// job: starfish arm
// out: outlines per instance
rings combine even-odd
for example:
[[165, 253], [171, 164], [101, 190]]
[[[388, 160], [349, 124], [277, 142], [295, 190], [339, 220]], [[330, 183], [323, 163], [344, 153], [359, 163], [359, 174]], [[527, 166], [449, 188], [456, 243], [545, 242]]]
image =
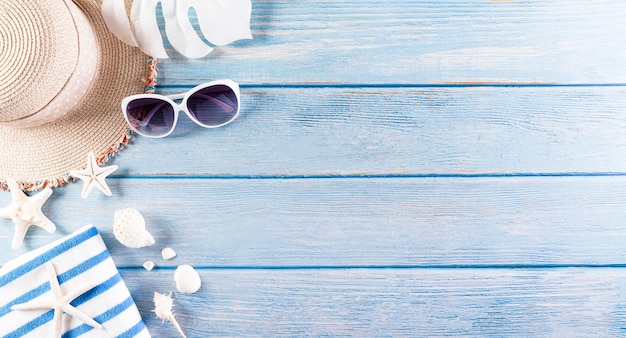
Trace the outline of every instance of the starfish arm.
[[16, 180], [11, 178], [7, 178], [6, 181], [12, 195], [12, 203], [8, 206], [0, 209], [0, 218], [14, 218], [21, 207], [28, 199], [28, 198], [19, 187], [19, 186]]
[[94, 174], [96, 169], [99, 167], [96, 161], [95, 155], [93, 151], [90, 151], [88, 154], [88, 159], [87, 168], [86, 170], [90, 171], [91, 174]]
[[95, 182], [97, 184], [96, 187], [106, 195], [111, 196], [112, 194], [105, 180], [107, 176], [114, 172], [116, 169], [117, 171], [118, 166], [114, 165], [115, 166], [111, 166], [100, 168], [99, 169], [101, 170], [97, 170], [95, 174], [96, 175]]
[[26, 233], [29, 227], [29, 225], [24, 222], [17, 222], [19, 223], [15, 223], [15, 230], [12, 242], [12, 249], [16, 249], [20, 247], [23, 243]]
[[49, 278], [49, 283], [55, 299], [58, 299], [63, 297], [63, 295], [61, 291], [59, 283], [58, 283], [56, 271], [54, 265], [50, 262], [49, 261], [46, 265], [47, 270]]
[[83, 181], [84, 185], [83, 184], [83, 189], [80, 197], [84, 199], [87, 198], [89, 194], [93, 187], [92, 170], [91, 171], [88, 164], [88, 168], [84, 170], [71, 170], [70, 173], [71, 176], [79, 179]]
[[12, 204], [8, 206], [1, 209], [0, 210], [0, 218], [13, 218], [15, 215], [15, 208], [14, 204]]
[[110, 165], [112, 166], [102, 167], [98, 167], [94, 172], [95, 175], [104, 177], [108, 176], [118, 169], [118, 166], [116, 165]]
[[79, 296], [94, 288], [94, 287], [98, 285], [98, 283], [92, 282], [90, 282], [75, 290], [67, 294], [63, 297], [63, 301], [67, 303], [69, 303]]
[[25, 200], [27, 197], [24, 193], [19, 186], [19, 185], [15, 179], [11, 178], [6, 178], [6, 183], [12, 195], [13, 202], [17, 202]]
[[48, 232], [49, 233], [54, 233], [56, 230], [56, 225], [49, 219], [44, 215], [40, 213], [38, 222], [36, 225], [42, 228]]
[[84, 313], [68, 303], [67, 303], [63, 305], [62, 310], [73, 317], [78, 319], [87, 324], [93, 327], [98, 329], [102, 329], [102, 325], [98, 323], [90, 317]]
[[32, 223], [42, 228], [48, 232], [52, 233], [56, 231], [56, 227], [54, 223], [45, 216], [41, 210], [43, 205], [51, 195], [53, 191], [49, 188], [43, 189], [43, 191], [32, 197], [24, 204], [24, 209], [29, 209], [33, 216]]
[[86, 199], [93, 188], [94, 184], [93, 185], [93, 181], [90, 176], [89, 178], [88, 178], [83, 179], [84, 183], [83, 189], [81, 194], [81, 198], [85, 199], [85, 197]]
[[39, 209], [31, 210], [32, 214], [32, 219], [29, 224], [35, 225], [45, 230], [50, 233], [54, 233], [56, 230], [56, 226], [49, 218], [45, 216], [41, 210], [41, 208], [37, 208]]
[[61, 338], [62, 336], [63, 330], [62, 325], [63, 327], [63, 313], [61, 309], [55, 308], [54, 311], [54, 317], [53, 321], [55, 326], [55, 337]]
[[69, 174], [70, 174], [71, 177], [78, 178], [82, 180], [91, 176], [89, 173], [85, 172], [85, 170], [70, 170]]
[[25, 311], [32, 310], [49, 310], [54, 308], [54, 304], [53, 304], [48, 300], [42, 300], [36, 299], [26, 303], [18, 304], [11, 306], [11, 310]]
[[31, 203], [35, 205], [39, 205], [40, 206], [44, 204], [52, 194], [53, 192], [51, 188], [48, 187], [43, 190], [30, 198], [28, 203]]
[[94, 186], [95, 186], [102, 192], [107, 196], [111, 196], [113, 194], [112, 193], [109, 188], [105, 181], [104, 177], [97, 177], [94, 181]]

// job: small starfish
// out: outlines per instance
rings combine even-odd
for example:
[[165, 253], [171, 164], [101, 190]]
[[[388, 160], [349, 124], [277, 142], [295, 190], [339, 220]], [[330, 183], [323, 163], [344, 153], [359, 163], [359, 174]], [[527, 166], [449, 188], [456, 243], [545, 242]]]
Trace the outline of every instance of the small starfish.
[[12, 248], [16, 249], [21, 246], [26, 233], [31, 225], [36, 225], [51, 233], [55, 232], [56, 228], [55, 224], [42, 213], [41, 208], [46, 201], [52, 194], [52, 190], [48, 187], [36, 195], [29, 197], [22, 191], [15, 179], [7, 177], [6, 182], [12, 195], [12, 203], [7, 207], [0, 209], [0, 218], [5, 218], [12, 219], [15, 226], [15, 231], [12, 243]]
[[118, 168], [116, 165], [104, 167], [99, 167], [96, 161], [93, 151], [88, 153], [88, 160], [86, 168], [83, 170], [74, 170], [70, 171], [70, 175], [78, 178], [84, 181], [84, 186], [81, 196], [84, 200], [95, 186], [106, 195], [111, 196], [112, 194], [104, 179]]
[[54, 266], [50, 261], [46, 265], [48, 274], [50, 287], [53, 295], [53, 299], [36, 299], [29, 302], [12, 306], [10, 310], [48, 310], [53, 309], [54, 313], [55, 337], [60, 337], [63, 331], [62, 327], [63, 323], [63, 313], [66, 313], [97, 329], [102, 329], [102, 326], [90, 317], [70, 304], [70, 302], [98, 284], [92, 282], [67, 294], [63, 294], [58, 283], [57, 276]]

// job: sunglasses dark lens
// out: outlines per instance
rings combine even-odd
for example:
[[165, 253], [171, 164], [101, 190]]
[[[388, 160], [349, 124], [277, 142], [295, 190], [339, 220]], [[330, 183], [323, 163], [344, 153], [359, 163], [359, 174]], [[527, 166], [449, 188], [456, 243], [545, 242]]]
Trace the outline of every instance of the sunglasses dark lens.
[[127, 106], [126, 113], [131, 126], [139, 133], [146, 136], [163, 136], [173, 129], [175, 115], [173, 107], [168, 102], [155, 98], [141, 98], [131, 101]]
[[200, 90], [192, 94], [187, 101], [187, 108], [191, 115], [200, 123], [206, 126], [213, 127], [220, 126], [231, 121], [237, 116], [238, 110], [238, 101], [235, 92], [229, 87], [225, 85], [215, 85]]

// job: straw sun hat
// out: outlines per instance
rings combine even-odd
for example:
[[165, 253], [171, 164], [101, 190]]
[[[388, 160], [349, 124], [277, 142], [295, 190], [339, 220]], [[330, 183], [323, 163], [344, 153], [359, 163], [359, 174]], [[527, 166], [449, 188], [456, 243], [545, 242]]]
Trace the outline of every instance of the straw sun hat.
[[0, 187], [6, 189], [5, 180], [13, 177], [27, 190], [36, 190], [60, 185], [70, 180], [69, 170], [80, 170], [86, 166], [88, 153], [93, 150], [99, 163], [104, 162], [127, 143], [130, 136], [125, 120], [120, 111], [120, 102], [126, 96], [143, 92], [153, 87], [154, 63], [137, 48], [131, 47], [118, 40], [108, 31], [101, 14], [101, 0], [0, 0]]

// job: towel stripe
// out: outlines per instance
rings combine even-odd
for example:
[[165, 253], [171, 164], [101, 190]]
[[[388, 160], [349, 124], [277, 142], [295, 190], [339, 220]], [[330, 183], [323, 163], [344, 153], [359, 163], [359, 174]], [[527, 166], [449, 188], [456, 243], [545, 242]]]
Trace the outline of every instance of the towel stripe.
[[[107, 321], [115, 317], [133, 305], [134, 305], [134, 301], [130, 295], [127, 299], [105, 312], [93, 318], [97, 323], [103, 324]], [[61, 338], [66, 338], [77, 337], [89, 331], [93, 330], [93, 328], [86, 324], [81, 324], [81, 325], [63, 334]]]
[[146, 329], [145, 323], [141, 320], [135, 325], [135, 326], [123, 333], [118, 336], [117, 338], [130, 338], [134, 337]]
[[[89, 269], [111, 257], [109, 253], [106, 249], [99, 254], [63, 273], [57, 277], [60, 285], [83, 273]], [[14, 305], [25, 303], [49, 291], [50, 290], [50, 286], [49, 282], [44, 282], [43, 284], [8, 303], [8, 304], [0, 308], [0, 318], [11, 312], [10, 308]]]
[[75, 236], [52, 248], [46, 252], [26, 263], [18, 267], [12, 271], [0, 276], [0, 287], [2, 287], [16, 279], [24, 275], [54, 258], [97, 235], [98, 235], [97, 229], [94, 227], [89, 227], [86, 231]]
[[[8, 335], [5, 337], [19, 337], [46, 323], [47, 322], [53, 320], [54, 314], [54, 310], [49, 310], [40, 316], [29, 322]], [[94, 318], [95, 321], [101, 324], [114, 317], [125, 310], [129, 307], [134, 304], [132, 297], [129, 296], [125, 301], [119, 304], [102, 314]], [[79, 298], [75, 299], [71, 304], [76, 307], [102, 293], [122, 281], [120, 275], [116, 273], [116, 275], [97, 287], [104, 290], [99, 290], [92, 294], [89, 298], [85, 297], [81, 299]], [[92, 329], [92, 327], [85, 324], [81, 325], [62, 336], [65, 337], [69, 333], [71, 337], [75, 337]], [[71, 335], [73, 331], [81, 332], [75, 335]], [[80, 299], [80, 301], [76, 302], [75, 301]]]
[[25, 324], [14, 331], [3, 337], [6, 338], [21, 337], [37, 328], [42, 325], [48, 322], [53, 320], [54, 316], [54, 311], [50, 310], [41, 315], [30, 322]]
[[73, 306], [77, 307], [86, 302], [100, 295], [113, 287], [122, 281], [121, 275], [117, 274], [112, 277], [106, 281], [100, 284], [73, 300], [70, 304]]
[[61, 274], [57, 278], [60, 284], [64, 283], [70, 280], [75, 277], [84, 273], [90, 269], [110, 258], [110, 255], [106, 247], [102, 252], [90, 258]]
[[45, 332], [54, 319], [54, 309], [45, 309], [34, 311], [12, 311], [11, 307], [17, 304], [25, 304], [49, 296], [51, 291], [48, 274], [43, 274], [42, 268], [48, 261], [58, 266], [56, 279], [64, 289], [89, 279], [97, 284], [71, 301], [72, 306], [84, 309], [89, 315], [100, 314], [92, 318], [105, 327], [103, 332], [79, 321], [72, 320], [73, 327], [63, 327], [67, 332], [62, 337], [76, 337], [84, 334], [91, 335], [110, 334], [122, 337], [149, 337], [149, 332], [143, 321], [129, 292], [96, 228], [91, 226], [80, 229], [62, 240], [56, 241], [33, 252], [19, 257], [0, 268], [0, 288], [3, 292], [0, 307], [0, 337], [20, 337]]
[[50, 287], [49, 283], [45, 283], [32, 290], [28, 292], [8, 303], [4, 306], [0, 308], [0, 318], [6, 315], [11, 312], [10, 308], [14, 305], [25, 303], [49, 291]]

